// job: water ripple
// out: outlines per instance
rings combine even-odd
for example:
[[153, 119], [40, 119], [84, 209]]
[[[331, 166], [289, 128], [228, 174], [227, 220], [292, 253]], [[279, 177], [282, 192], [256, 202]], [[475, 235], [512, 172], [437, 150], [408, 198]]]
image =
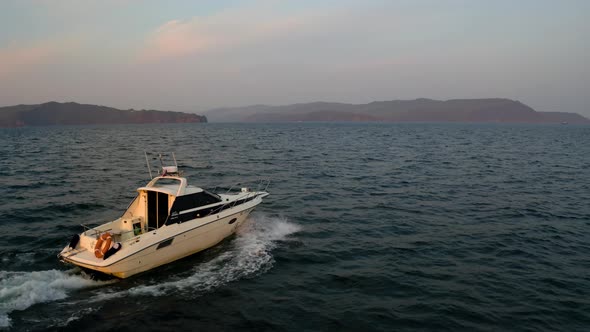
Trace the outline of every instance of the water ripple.
[[[0, 265], [0, 323], [15, 330], [171, 329], [300, 331], [309, 330], [389, 331], [394, 330], [459, 330], [584, 331], [590, 324], [590, 204], [590, 137], [589, 127], [559, 126], [429, 124], [226, 124], [60, 127], [0, 129], [0, 160]], [[102, 222], [117, 217], [147, 179], [142, 150], [174, 151], [189, 180], [207, 188], [228, 188], [235, 183], [271, 177], [270, 195], [258, 209], [255, 226], [207, 251], [134, 278], [111, 284], [100, 284], [57, 263], [55, 255], [81, 223]]]

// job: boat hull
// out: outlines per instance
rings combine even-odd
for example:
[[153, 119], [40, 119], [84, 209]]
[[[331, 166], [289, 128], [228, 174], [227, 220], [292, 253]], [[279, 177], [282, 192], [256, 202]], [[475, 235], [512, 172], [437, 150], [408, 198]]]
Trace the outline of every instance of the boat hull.
[[245, 221], [252, 209], [251, 208], [226, 216], [222, 217], [207, 223], [179, 233], [168, 236], [164, 239], [127, 256], [109, 265], [101, 266], [84, 263], [68, 257], [62, 257], [62, 260], [78, 266], [120, 278], [127, 278], [142, 272], [164, 265], [207, 249], [215, 245], [235, 233], [236, 229]]

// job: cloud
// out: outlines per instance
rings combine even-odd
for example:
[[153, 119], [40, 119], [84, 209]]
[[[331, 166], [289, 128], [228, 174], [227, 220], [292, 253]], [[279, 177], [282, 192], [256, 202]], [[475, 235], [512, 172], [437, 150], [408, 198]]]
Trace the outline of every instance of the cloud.
[[63, 47], [63, 43], [49, 42], [38, 42], [27, 45], [11, 46], [0, 49], [0, 77], [32, 71], [38, 66], [44, 65], [49, 63], [56, 57], [64, 51]]
[[252, 8], [240, 8], [224, 11], [210, 16], [196, 17], [186, 20], [173, 20], [166, 22], [150, 33], [146, 40], [146, 44], [140, 55], [140, 59], [150, 61], [184, 56], [209, 52], [224, 51], [277, 38], [302, 25], [305, 18], [294, 14], [281, 13], [279, 9], [268, 2], [261, 2]]
[[204, 31], [201, 24], [195, 21], [183, 22], [179, 20], [172, 20], [164, 24], [157, 29], [149, 39], [147, 48], [142, 55], [146, 59], [157, 59], [167, 57], [181, 56], [209, 49], [214, 45], [214, 37]]

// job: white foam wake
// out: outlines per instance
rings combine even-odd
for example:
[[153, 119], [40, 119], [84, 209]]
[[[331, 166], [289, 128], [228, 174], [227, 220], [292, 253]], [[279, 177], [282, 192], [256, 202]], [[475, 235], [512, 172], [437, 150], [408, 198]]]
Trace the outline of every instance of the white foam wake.
[[12, 324], [8, 314], [15, 310], [23, 310], [37, 303], [47, 302], [66, 298], [69, 291], [84, 288], [98, 286], [107, 283], [92, 280], [84, 275], [75, 274], [76, 268], [69, 271], [49, 270], [45, 271], [23, 272], [0, 271], [0, 327], [8, 327]]
[[132, 295], [139, 295], [158, 296], [174, 291], [185, 292], [189, 294], [199, 294], [236, 280], [265, 272], [272, 267], [274, 260], [271, 252], [277, 245], [278, 241], [285, 241], [289, 235], [298, 232], [301, 227], [280, 217], [271, 217], [261, 214], [254, 214], [249, 219], [237, 232], [237, 236], [221, 254], [209, 261], [196, 265], [189, 276], [184, 278], [150, 285], [143, 285], [134, 287], [122, 292], [98, 295], [95, 300]]

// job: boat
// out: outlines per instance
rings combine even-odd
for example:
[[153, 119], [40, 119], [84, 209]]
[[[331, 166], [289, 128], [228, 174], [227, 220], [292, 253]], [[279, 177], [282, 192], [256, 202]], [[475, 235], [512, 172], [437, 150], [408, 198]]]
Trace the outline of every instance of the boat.
[[188, 256], [214, 246], [234, 233], [263, 198], [269, 195], [266, 190], [270, 181], [264, 180], [259, 182], [257, 191], [243, 186], [237, 193], [232, 187], [223, 193], [214, 193], [199, 187], [189, 185], [187, 179], [183, 177], [173, 153], [174, 166], [164, 166], [163, 154], [158, 155], [161, 167], [153, 178], [147, 151], [146, 159], [151, 180], [143, 187], [137, 189], [137, 194], [121, 217], [93, 228], [82, 224], [84, 230], [79, 234], [75, 234], [67, 246], [57, 255], [61, 261], [78, 266], [85, 270], [94, 271], [119, 278], [127, 278]]

